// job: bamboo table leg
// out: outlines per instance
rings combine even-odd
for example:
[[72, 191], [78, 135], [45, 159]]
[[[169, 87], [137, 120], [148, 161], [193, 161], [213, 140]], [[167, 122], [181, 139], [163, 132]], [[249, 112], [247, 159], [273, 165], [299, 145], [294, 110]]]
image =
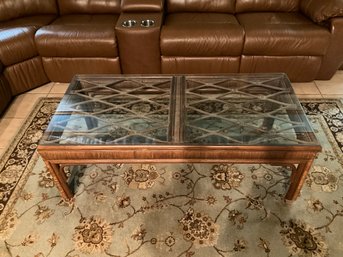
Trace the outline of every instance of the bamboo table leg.
[[50, 172], [53, 177], [55, 183], [61, 195], [65, 200], [69, 201], [72, 199], [73, 195], [73, 194], [69, 187], [67, 182], [67, 178], [65, 174], [61, 168], [60, 165], [52, 163], [48, 161], [45, 161], [46, 164]]
[[304, 163], [300, 163], [295, 171], [293, 171], [290, 180], [290, 186], [287, 193], [286, 194], [285, 199], [288, 200], [294, 200], [299, 196], [300, 192], [301, 189], [304, 183], [309, 170], [310, 170], [312, 164], [314, 160], [315, 159], [311, 159]]

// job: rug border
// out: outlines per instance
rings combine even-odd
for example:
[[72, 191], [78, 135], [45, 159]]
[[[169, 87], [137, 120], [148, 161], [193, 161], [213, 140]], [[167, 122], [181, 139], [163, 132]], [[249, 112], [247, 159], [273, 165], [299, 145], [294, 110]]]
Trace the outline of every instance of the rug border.
[[39, 110], [43, 104], [44, 101], [55, 100], [60, 100], [63, 98], [59, 97], [39, 97], [36, 101], [27, 117], [24, 118], [25, 120], [18, 130], [17, 134], [12, 137], [11, 142], [5, 152], [1, 155], [0, 156], [0, 170], [6, 162], [5, 158], [7, 159], [11, 154], [25, 133], [27, 129], [39, 111]]
[[[337, 103], [337, 104], [341, 111], [342, 109], [343, 111], [343, 98], [335, 98], [337, 99], [331, 98], [316, 98], [310, 99], [312, 98], [301, 99], [300, 97], [299, 101], [301, 102], [308, 103], [314, 101], [333, 102]], [[330, 131], [330, 129], [327, 125], [326, 121], [325, 121], [324, 117], [319, 118], [322, 119], [324, 119], [324, 124], [327, 126], [324, 130], [325, 135], [327, 136], [331, 143], [333, 147], [333, 149], [337, 155], [337, 156], [341, 156], [337, 153], [340, 151], [342, 151], [342, 150], [338, 144], [338, 143], [332, 133], [329, 134], [328, 131]], [[338, 160], [341, 164], [343, 167], [343, 156], [340, 157], [342, 158]], [[323, 127], [323, 124], [320, 125]]]
[[[26, 118], [26, 119], [19, 129], [17, 134], [12, 138], [10, 143], [7, 149], [0, 157], [0, 170], [2, 169], [21, 140], [29, 127], [45, 102], [50, 101], [59, 101], [63, 98], [57, 97], [41, 97], [37, 99], [37, 100], [33, 107], [32, 106], [31, 112]], [[12, 212], [14, 206], [18, 199], [19, 194], [21, 193], [26, 183], [29, 176], [28, 175], [39, 159], [39, 155], [37, 151], [35, 151], [25, 169], [22, 175], [14, 189], [0, 216], [0, 229], [6, 221], [6, 217]]]

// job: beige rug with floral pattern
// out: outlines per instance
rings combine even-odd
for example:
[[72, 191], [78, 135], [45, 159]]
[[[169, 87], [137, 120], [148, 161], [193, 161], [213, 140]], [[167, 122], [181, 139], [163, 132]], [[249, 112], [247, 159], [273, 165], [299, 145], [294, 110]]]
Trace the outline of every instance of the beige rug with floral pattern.
[[36, 151], [38, 141], [58, 103], [58, 99], [47, 98], [41, 100], [5, 155], [1, 157], [0, 170], [0, 256], [25, 257], [79, 257], [83, 256], [140, 257], [195, 257], [230, 256], [287, 257], [291, 256], [326, 257], [343, 257], [343, 103], [339, 100], [321, 100], [301, 101], [324, 150], [316, 160], [304, 185], [301, 196], [293, 203], [287, 204], [282, 200], [288, 186], [290, 171], [282, 167], [263, 165], [198, 164], [114, 165], [90, 165], [79, 168], [75, 201], [71, 205], [62, 201], [51, 177]]

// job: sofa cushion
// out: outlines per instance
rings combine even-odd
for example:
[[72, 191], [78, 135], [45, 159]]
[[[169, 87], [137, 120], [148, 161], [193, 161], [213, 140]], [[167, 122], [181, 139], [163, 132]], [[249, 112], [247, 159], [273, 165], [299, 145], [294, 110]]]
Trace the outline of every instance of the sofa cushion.
[[50, 80], [58, 82], [69, 83], [75, 74], [121, 74], [120, 62], [118, 57], [114, 58], [87, 58], [79, 57], [81, 58], [58, 57], [42, 57], [45, 71]]
[[175, 13], [167, 16], [165, 24], [162, 28], [161, 33], [161, 51], [163, 56], [200, 56], [204, 57], [217, 56], [237, 56], [241, 54], [244, 34], [243, 29], [238, 23], [235, 17], [229, 14], [211, 13]]
[[56, 0], [0, 0], [0, 21], [4, 21], [20, 17], [27, 16], [32, 16], [42, 14], [57, 14], [58, 10], [57, 9]]
[[236, 0], [236, 13], [249, 12], [290, 12], [299, 10], [299, 1], [301, 0]]
[[37, 29], [52, 22], [56, 17], [56, 15], [37, 15], [35, 16], [29, 16], [6, 21], [0, 23], [0, 29], [3, 28], [19, 27], [32, 26], [36, 27]]
[[125, 12], [159, 12], [163, 11], [164, 4], [164, 0], [122, 0], [122, 11]]
[[290, 80], [294, 82], [304, 82], [313, 81], [316, 77], [316, 75], [320, 67], [322, 60], [321, 56], [244, 56], [244, 54], [241, 58], [240, 73], [281, 73], [279, 72], [286, 73]]
[[37, 31], [35, 38], [38, 51], [41, 56], [48, 57], [117, 57], [118, 55], [117, 46], [114, 27], [115, 27], [117, 16], [97, 15], [74, 15], [59, 18], [50, 25], [43, 27]]
[[206, 74], [231, 73], [235, 73], [239, 72], [240, 56], [232, 57], [185, 57], [165, 56], [161, 56], [161, 70], [163, 74], [202, 74]]
[[229, 13], [233, 14], [235, 11], [235, 0], [167, 0], [167, 10], [169, 13], [180, 12], [210, 12]]
[[330, 32], [324, 27], [316, 25], [311, 21], [298, 13], [247, 13], [245, 14], [238, 14], [237, 18], [245, 30], [245, 42], [243, 52], [246, 55], [293, 56], [309, 56], [324, 55], [328, 47], [330, 40]]
[[51, 25], [96, 25], [94, 24], [103, 25], [112, 25], [114, 30], [114, 26], [115, 26], [119, 16], [117, 15], [84, 15], [80, 14], [82, 15], [65, 15], [60, 17], [54, 21]]
[[343, 1], [339, 0], [326, 0], [324, 4], [322, 0], [302, 0], [300, 4], [300, 7], [301, 11], [315, 22], [321, 22], [329, 19], [333, 17], [342, 16], [343, 16]]
[[64, 15], [67, 14], [103, 14], [120, 13], [121, 9], [121, 0], [105, 0], [107, 1], [101, 0], [58, 0], [58, 4], [60, 12], [60, 14]]
[[16, 27], [18, 28], [2, 29], [0, 31], [0, 61], [6, 66], [18, 63], [31, 58], [38, 55], [35, 45], [34, 40], [34, 35], [36, 31], [36, 27]]

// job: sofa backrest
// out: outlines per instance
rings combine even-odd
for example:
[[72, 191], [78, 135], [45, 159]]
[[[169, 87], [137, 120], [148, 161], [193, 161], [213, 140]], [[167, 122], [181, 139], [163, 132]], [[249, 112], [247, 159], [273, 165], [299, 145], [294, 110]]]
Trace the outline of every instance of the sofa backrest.
[[168, 13], [179, 12], [208, 12], [229, 13], [234, 13], [235, 11], [235, 1], [237, 0], [166, 0]]
[[44, 14], [57, 14], [58, 12], [56, 0], [0, 0], [0, 21], [4, 21], [21, 17], [28, 16]]
[[274, 12], [272, 11], [281, 12], [290, 12], [299, 10], [299, 4], [300, 0], [236, 0], [236, 13], [249, 12]]
[[68, 14], [105, 14], [120, 13], [121, 11], [121, 0], [58, 0], [58, 4], [60, 13], [61, 15]]

